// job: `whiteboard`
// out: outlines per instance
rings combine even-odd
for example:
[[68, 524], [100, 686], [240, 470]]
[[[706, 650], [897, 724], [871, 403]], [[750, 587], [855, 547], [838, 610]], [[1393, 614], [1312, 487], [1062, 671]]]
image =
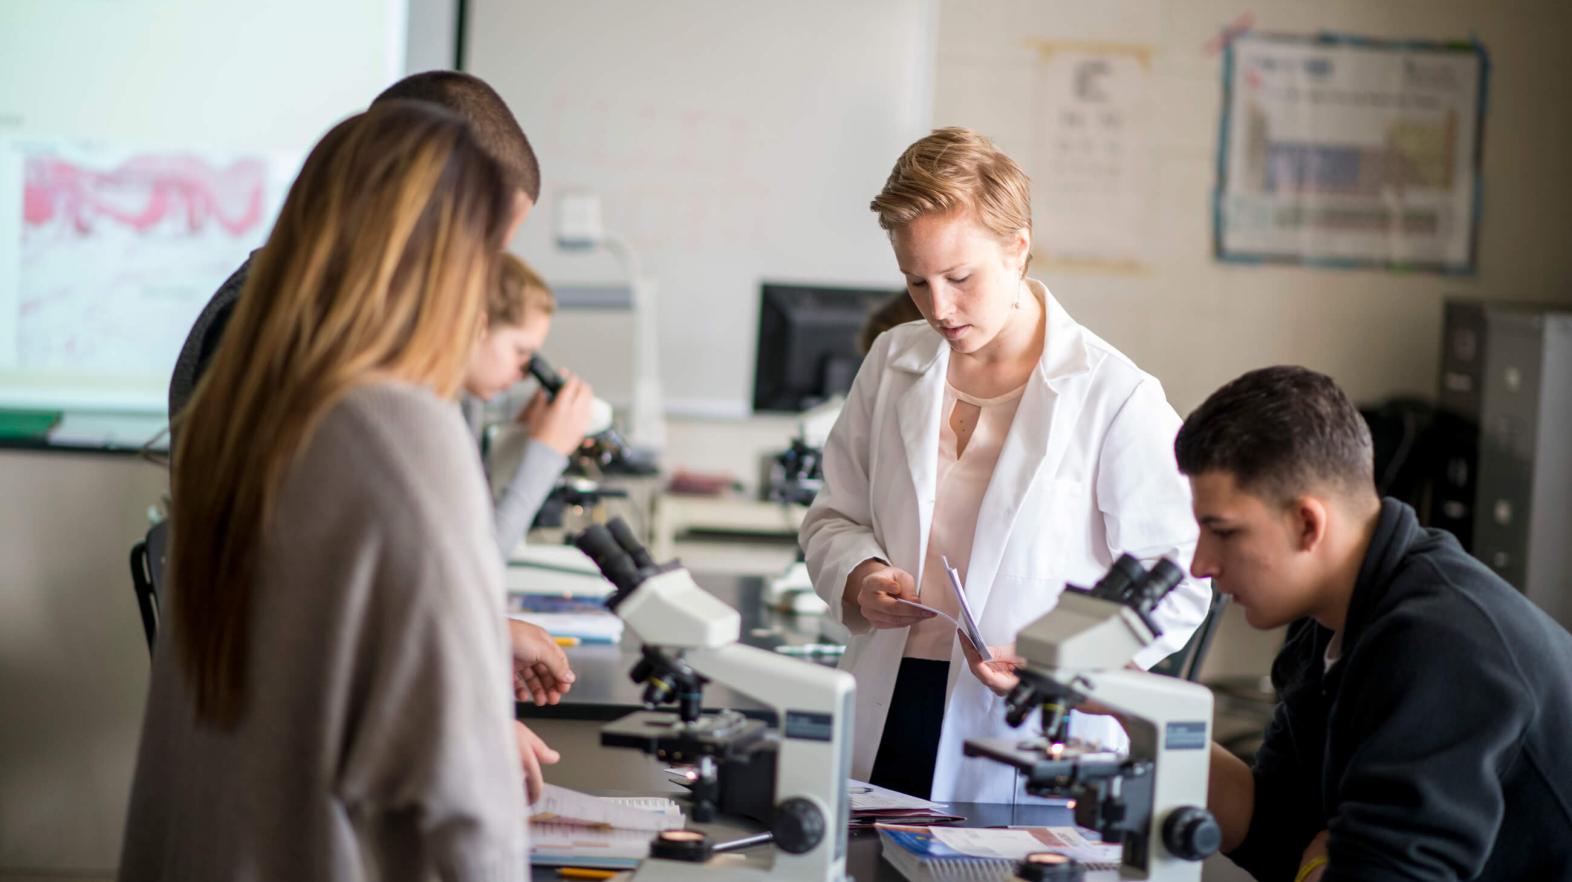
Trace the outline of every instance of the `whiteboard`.
[[407, 13], [405, 0], [279, 0], [265, 4], [214, 3], [209, 0], [5, 0], [0, 7], [0, 131], [0, 406], [163, 413], [172, 364], [194, 320], [220, 283], [262, 242], [305, 151], [335, 122], [360, 110], [403, 70]]
[[[535, 2], [471, 0], [466, 68], [495, 86], [519, 118], [542, 161], [543, 197], [512, 246], [553, 284], [618, 281], [620, 266], [609, 256], [558, 252], [552, 241], [553, 199], [564, 190], [588, 190], [601, 195], [606, 229], [627, 240], [658, 287], [660, 370], [669, 414], [745, 416], [750, 398], [761, 279], [898, 287], [901, 281], [887, 240], [868, 207], [902, 149], [931, 128], [936, 8], [933, 0], [808, 0], [786, 4], [704, 2]], [[625, 388], [632, 364], [625, 347], [595, 333], [596, 320], [576, 316], [558, 324], [546, 351], [605, 390]]]

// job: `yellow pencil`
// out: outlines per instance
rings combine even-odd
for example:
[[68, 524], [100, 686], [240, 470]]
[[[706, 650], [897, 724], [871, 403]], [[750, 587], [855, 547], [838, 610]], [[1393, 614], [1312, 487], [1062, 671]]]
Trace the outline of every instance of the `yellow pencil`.
[[580, 637], [570, 636], [554, 636], [553, 639], [557, 646], [562, 647], [575, 647], [580, 645], [581, 641]]
[[563, 867], [557, 870], [558, 875], [564, 878], [594, 880], [601, 880], [610, 879], [618, 875], [620, 871], [582, 868]]

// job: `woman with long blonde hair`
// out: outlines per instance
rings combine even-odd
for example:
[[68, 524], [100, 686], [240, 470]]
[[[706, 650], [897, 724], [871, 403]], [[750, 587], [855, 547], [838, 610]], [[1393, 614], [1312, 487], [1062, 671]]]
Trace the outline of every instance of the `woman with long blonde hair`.
[[513, 183], [457, 116], [428, 104], [386, 102], [333, 128], [309, 155], [260, 254], [214, 360], [182, 415], [172, 471], [172, 537], [163, 628], [156, 654], [120, 869], [121, 879], [427, 879], [513, 879], [527, 875], [523, 784], [514, 738], [508, 642], [489, 504], [472, 444], [453, 401], [481, 324], [484, 300], [512, 214]]

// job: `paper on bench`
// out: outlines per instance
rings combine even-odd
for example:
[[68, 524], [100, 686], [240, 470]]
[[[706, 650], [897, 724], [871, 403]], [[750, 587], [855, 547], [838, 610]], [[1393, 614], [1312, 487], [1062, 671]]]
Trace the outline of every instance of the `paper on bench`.
[[654, 832], [683, 827], [684, 819], [681, 809], [673, 800], [662, 798], [619, 799], [596, 797], [549, 783], [544, 786], [541, 798], [529, 808], [532, 823], [573, 824], [595, 827], [606, 827], [633, 831]]

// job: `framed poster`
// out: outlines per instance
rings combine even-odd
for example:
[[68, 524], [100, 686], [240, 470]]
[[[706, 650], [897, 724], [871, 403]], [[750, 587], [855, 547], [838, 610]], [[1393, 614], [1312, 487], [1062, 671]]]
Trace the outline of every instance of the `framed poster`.
[[1334, 35], [1304, 37], [1248, 33], [1229, 44], [1224, 63], [1224, 94], [1214, 212], [1215, 250], [1220, 259], [1472, 274], [1475, 268], [1483, 120], [1488, 70], [1488, 58], [1480, 45], [1385, 41]]
[[1033, 93], [1032, 148], [1024, 159], [1032, 182], [1036, 253], [1051, 266], [1097, 272], [1127, 273], [1145, 271], [1152, 234], [1152, 209], [1155, 160], [1152, 133], [1152, 47], [1137, 45], [1054, 41], [1039, 43]]

